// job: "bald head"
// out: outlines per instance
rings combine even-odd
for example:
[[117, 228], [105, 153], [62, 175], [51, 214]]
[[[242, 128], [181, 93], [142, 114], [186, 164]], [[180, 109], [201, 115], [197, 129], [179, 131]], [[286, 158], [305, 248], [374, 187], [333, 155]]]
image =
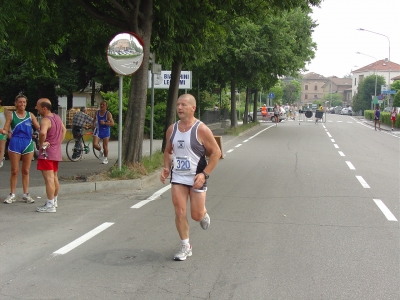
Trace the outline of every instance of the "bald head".
[[43, 108], [47, 108], [50, 112], [52, 108], [52, 106], [51, 101], [47, 98], [40, 98], [37, 102], [37, 109], [38, 107]]
[[185, 94], [181, 95], [178, 99], [178, 100], [181, 99], [186, 99], [188, 103], [189, 104], [195, 106], [196, 106], [196, 101], [193, 95], [189, 94]]

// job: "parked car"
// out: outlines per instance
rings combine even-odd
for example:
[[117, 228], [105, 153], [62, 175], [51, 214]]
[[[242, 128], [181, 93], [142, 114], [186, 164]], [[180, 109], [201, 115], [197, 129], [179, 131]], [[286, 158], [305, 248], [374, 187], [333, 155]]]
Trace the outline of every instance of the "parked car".
[[349, 108], [342, 108], [342, 110], [340, 112], [341, 115], [348, 115], [352, 116], [352, 110]]
[[[273, 107], [267, 107], [267, 120], [269, 120], [273, 122], [275, 122], [274, 112], [273, 111]], [[279, 122], [286, 119], [286, 114], [285, 110], [281, 107], [281, 112], [282, 112], [279, 118]], [[261, 107], [257, 109], [257, 121], [263, 120], [262, 118]], [[247, 118], [248, 122], [252, 122], [253, 120], [253, 113], [252, 111], [248, 113], [248, 117]]]
[[384, 108], [383, 112], [392, 112], [392, 109], [388, 106]]

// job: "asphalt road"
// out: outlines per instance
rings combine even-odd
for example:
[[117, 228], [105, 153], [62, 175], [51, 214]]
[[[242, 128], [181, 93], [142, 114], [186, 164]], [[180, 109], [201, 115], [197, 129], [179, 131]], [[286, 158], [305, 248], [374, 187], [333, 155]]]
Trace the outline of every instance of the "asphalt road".
[[174, 214], [169, 188], [154, 180], [154, 185], [138, 190], [123, 188], [61, 196], [56, 214], [38, 214], [30, 205], [19, 202], [9, 205], [1, 205], [1, 299], [8, 299], [399, 299], [400, 285], [399, 253], [400, 139], [397, 133], [375, 131], [353, 117], [333, 115], [324, 123], [287, 121], [275, 127], [270, 123], [264, 123], [241, 136], [223, 141], [224, 157], [211, 175], [208, 183], [207, 206], [211, 219], [211, 227], [205, 232], [198, 224], [190, 220], [193, 255], [182, 263], [171, 260], [180, 245], [174, 222]]

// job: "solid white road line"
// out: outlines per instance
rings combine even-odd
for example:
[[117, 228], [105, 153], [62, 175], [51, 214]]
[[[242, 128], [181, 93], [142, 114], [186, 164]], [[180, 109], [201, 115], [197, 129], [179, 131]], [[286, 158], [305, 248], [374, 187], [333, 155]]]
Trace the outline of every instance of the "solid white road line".
[[338, 148], [340, 147], [336, 144], [334, 144], [335, 149], [336, 148]]
[[345, 156], [345, 155], [342, 151], [338, 151], [338, 152], [340, 155], [341, 156]]
[[72, 242], [65, 246], [54, 252], [53, 253], [54, 256], [59, 255], [63, 255], [67, 253], [82, 244], [87, 241], [91, 238], [95, 236], [109, 227], [115, 223], [106, 222], [87, 233]]
[[331, 138], [332, 137], [330, 133], [328, 132], [326, 132], [329, 138], [330, 137]]
[[145, 200], [143, 200], [132, 206], [131, 208], [136, 208], [136, 209], [141, 207], [146, 204], [156, 199], [166, 191], [170, 189], [171, 188], [171, 184], [168, 184], [168, 185], [154, 193], [154, 194]]
[[356, 177], [360, 183], [364, 188], [370, 188], [370, 187], [367, 183], [362, 177], [363, 176], [356, 176]]
[[385, 216], [389, 221], [399, 221], [396, 218], [387, 207], [380, 199], [373, 199], [376, 204]]
[[355, 170], [355, 168], [350, 161], [346, 161], [346, 163], [351, 170]]

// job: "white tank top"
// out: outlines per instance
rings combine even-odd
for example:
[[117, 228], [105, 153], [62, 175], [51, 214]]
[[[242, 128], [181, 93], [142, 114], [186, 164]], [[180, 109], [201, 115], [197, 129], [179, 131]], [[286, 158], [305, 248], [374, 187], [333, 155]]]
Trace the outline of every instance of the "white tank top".
[[197, 134], [197, 129], [201, 122], [198, 119], [191, 128], [186, 132], [179, 131], [178, 127], [179, 121], [174, 124], [173, 130], [170, 139], [173, 151], [172, 158], [173, 161], [172, 176], [171, 182], [184, 184], [192, 186], [194, 182], [194, 176], [203, 171], [207, 164], [205, 157], [206, 150], [202, 144], [198, 141]]
[[0, 110], [0, 128], [2, 129], [4, 126], [6, 121], [6, 117], [4, 111], [4, 107], [1, 107]]

